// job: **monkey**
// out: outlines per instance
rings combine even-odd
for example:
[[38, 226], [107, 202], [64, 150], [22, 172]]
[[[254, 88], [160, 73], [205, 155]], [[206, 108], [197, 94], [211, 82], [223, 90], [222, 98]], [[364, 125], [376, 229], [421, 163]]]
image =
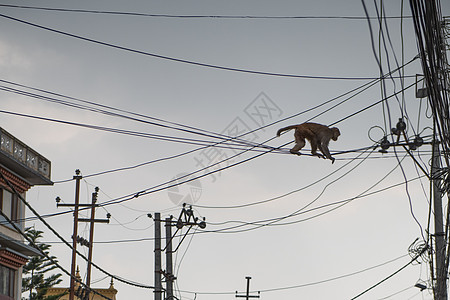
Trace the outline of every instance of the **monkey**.
[[[339, 129], [335, 127], [330, 128], [327, 126], [320, 124], [307, 122], [297, 125], [293, 125], [282, 128], [277, 131], [277, 136], [280, 136], [281, 133], [288, 130], [295, 129], [294, 135], [296, 144], [290, 151], [291, 154], [302, 155], [299, 151], [306, 145], [305, 138], [310, 142], [311, 146], [311, 154], [320, 158], [329, 159], [334, 163], [335, 159], [331, 155], [329, 151], [328, 146], [330, 140], [336, 141], [340, 135]], [[316, 153], [318, 148], [323, 154]]]

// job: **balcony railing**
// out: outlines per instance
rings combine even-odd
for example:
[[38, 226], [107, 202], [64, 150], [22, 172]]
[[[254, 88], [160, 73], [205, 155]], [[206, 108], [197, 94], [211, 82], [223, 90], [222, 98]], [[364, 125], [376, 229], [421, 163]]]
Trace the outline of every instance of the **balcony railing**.
[[[0, 162], [5, 163], [5, 158], [7, 161], [6, 163], [9, 168], [13, 168], [12, 163], [16, 162], [19, 171], [15, 168], [12, 170], [27, 178], [32, 177], [32, 174], [26, 171], [30, 171], [35, 174], [44, 177], [48, 182], [43, 183], [36, 182], [31, 182], [35, 184], [51, 184], [50, 178], [51, 172], [51, 162], [47, 159], [4, 130], [5, 129], [0, 128], [0, 156]], [[25, 175], [20, 173], [27, 173]]]

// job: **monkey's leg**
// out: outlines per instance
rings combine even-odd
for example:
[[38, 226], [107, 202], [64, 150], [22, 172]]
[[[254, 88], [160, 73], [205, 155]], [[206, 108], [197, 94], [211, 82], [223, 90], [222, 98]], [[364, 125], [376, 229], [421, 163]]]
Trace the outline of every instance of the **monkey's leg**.
[[329, 159], [334, 163], [335, 160], [331, 155], [327, 146], [327, 145], [320, 144], [319, 147], [320, 151], [326, 156], [322, 157], [325, 158], [325, 157]]
[[290, 153], [298, 155], [301, 155], [301, 153], [299, 152], [305, 145], [306, 144], [304, 139], [297, 139], [296, 137], [296, 142], [295, 146], [291, 149], [290, 148]]
[[319, 158], [325, 158], [322, 154], [318, 153], [317, 154], [317, 150], [318, 146], [321, 151], [321, 148], [319, 144], [315, 141], [313, 141], [315, 140], [311, 141], [311, 152], [313, 156], [317, 156]]

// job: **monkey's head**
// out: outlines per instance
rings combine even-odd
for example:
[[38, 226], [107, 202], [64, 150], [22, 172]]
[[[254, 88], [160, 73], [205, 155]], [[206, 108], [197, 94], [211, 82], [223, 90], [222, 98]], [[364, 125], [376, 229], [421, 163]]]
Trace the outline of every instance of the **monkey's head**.
[[330, 128], [332, 132], [333, 136], [332, 134], [332, 139], [333, 141], [337, 141], [338, 137], [340, 136], [340, 132], [338, 128], [334, 127], [333, 127], [331, 128]]

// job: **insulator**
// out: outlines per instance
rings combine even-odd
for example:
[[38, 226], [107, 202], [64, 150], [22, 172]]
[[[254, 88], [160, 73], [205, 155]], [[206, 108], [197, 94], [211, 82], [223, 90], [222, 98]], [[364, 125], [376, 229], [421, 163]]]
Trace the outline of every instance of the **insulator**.
[[422, 146], [424, 142], [422, 137], [421, 137], [418, 135], [417, 135], [414, 140], [414, 144], [418, 147]]
[[206, 228], [206, 222], [204, 221], [200, 221], [202, 222], [199, 222], [198, 226], [202, 229]]
[[387, 153], [387, 151], [386, 151], [390, 146], [390, 145], [389, 141], [388, 141], [386, 136], [385, 136], [380, 143], [381, 150], [378, 151], [382, 153]]
[[180, 229], [183, 227], [183, 223], [182, 220], [178, 219], [177, 224], [176, 222], [176, 226], [179, 230]]
[[406, 128], [406, 124], [401, 117], [400, 119], [399, 117], [399, 120], [396, 126], [397, 130], [400, 131], [404, 131]]

